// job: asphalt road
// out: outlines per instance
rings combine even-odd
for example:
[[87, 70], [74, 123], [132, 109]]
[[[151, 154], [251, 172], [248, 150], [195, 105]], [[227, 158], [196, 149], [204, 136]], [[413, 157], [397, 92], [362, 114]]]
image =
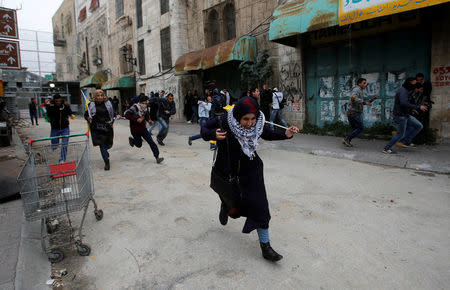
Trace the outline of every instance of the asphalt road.
[[[218, 222], [219, 200], [209, 187], [212, 154], [207, 143], [197, 139], [190, 148], [187, 144], [187, 136], [197, 132], [196, 125], [173, 124], [164, 147], [160, 147], [161, 154], [166, 160], [160, 165], [156, 164], [149, 147], [145, 145], [140, 149], [129, 147], [127, 138], [129, 134], [127, 121], [121, 120], [115, 124], [115, 143], [111, 151], [111, 171], [104, 171], [99, 149], [92, 148], [92, 169], [95, 181], [95, 197], [104, 212], [103, 221], [96, 221], [91, 207], [85, 225], [85, 241], [93, 248], [90, 257], [81, 257], [72, 249], [65, 249], [66, 259], [53, 267], [55, 272], [66, 267], [69, 274], [60, 280], [65, 287], [88, 289], [339, 289], [446, 289], [450, 283], [450, 176], [307, 154], [286, 148], [290, 141], [264, 142], [260, 147], [259, 153], [265, 164], [265, 178], [272, 218], [270, 226], [271, 245], [285, 257], [277, 264], [265, 261], [261, 256], [256, 233], [241, 234], [244, 219], [232, 220], [224, 228]], [[23, 131], [33, 137], [48, 136], [49, 124], [42, 122], [41, 126]], [[85, 131], [85, 123], [76, 119], [71, 125], [72, 133]]]

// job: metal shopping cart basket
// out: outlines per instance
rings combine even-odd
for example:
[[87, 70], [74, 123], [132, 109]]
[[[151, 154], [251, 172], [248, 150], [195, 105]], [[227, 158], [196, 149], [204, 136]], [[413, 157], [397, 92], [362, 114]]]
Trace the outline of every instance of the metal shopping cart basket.
[[[97, 220], [101, 220], [103, 216], [103, 211], [99, 209], [93, 197], [94, 193], [93, 177], [90, 167], [90, 161], [88, 132], [84, 134], [79, 134], [38, 139], [30, 139], [28, 143], [29, 155], [17, 179], [23, 204], [25, 217], [27, 221], [41, 220], [41, 234], [43, 251], [47, 254], [50, 261], [54, 263], [61, 261], [64, 257], [61, 247], [74, 245], [81, 256], [88, 256], [90, 252], [90, 247], [82, 243], [82, 229], [90, 200], [94, 205], [94, 213]], [[70, 213], [83, 210], [81, 221], [77, 231], [73, 226]]]

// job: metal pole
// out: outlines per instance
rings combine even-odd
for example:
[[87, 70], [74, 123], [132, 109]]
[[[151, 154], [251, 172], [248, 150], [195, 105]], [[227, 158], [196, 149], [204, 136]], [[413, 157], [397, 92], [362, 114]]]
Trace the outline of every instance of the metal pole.
[[38, 31], [35, 31], [36, 46], [37, 50], [38, 69], [39, 73], [39, 80], [41, 94], [43, 91], [42, 81], [41, 70], [40, 55], [39, 44]]

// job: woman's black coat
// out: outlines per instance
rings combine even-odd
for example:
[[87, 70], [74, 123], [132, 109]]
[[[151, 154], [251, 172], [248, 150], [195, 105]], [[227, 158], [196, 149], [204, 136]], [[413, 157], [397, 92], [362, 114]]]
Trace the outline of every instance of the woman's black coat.
[[[90, 127], [92, 142], [94, 146], [104, 145], [112, 148], [114, 135], [113, 126], [113, 122], [104, 102], [101, 103], [94, 103], [96, 107], [96, 114], [92, 117], [92, 121]], [[85, 115], [85, 119], [87, 120], [89, 116], [88, 112], [86, 110]]]
[[[240, 180], [242, 199], [242, 203], [239, 212], [241, 216], [246, 216], [247, 219], [243, 228], [243, 233], [249, 233], [253, 230], [259, 228], [268, 228], [271, 216], [270, 215], [263, 174], [263, 163], [257, 153], [252, 160], [242, 152], [241, 147], [238, 141], [232, 133], [228, 125], [227, 118], [228, 113], [208, 121], [205, 126], [201, 128], [201, 134], [204, 140], [216, 140], [216, 130], [220, 128], [218, 118], [222, 119], [223, 130], [227, 132], [227, 137], [230, 148], [230, 160], [231, 166], [228, 166], [228, 156], [226, 140], [217, 141], [218, 151], [215, 163], [215, 167], [220, 170], [224, 174], [228, 175], [231, 171], [232, 175], [238, 175]], [[283, 140], [287, 138], [284, 132], [270, 130], [269, 126], [265, 126], [261, 137], [266, 140]]]

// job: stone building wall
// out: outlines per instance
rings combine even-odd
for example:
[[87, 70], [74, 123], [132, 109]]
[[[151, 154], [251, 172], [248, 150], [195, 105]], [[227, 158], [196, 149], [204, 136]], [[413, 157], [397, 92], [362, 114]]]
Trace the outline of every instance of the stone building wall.
[[450, 5], [445, 5], [440, 8], [433, 19], [432, 27], [431, 46], [431, 71], [430, 73], [432, 86], [433, 86], [431, 98], [434, 103], [431, 111], [430, 120], [430, 126], [438, 130], [439, 137], [450, 138], [450, 27], [450, 19], [448, 16], [450, 13]]

